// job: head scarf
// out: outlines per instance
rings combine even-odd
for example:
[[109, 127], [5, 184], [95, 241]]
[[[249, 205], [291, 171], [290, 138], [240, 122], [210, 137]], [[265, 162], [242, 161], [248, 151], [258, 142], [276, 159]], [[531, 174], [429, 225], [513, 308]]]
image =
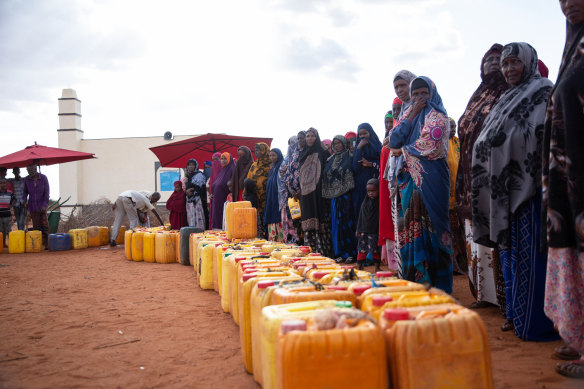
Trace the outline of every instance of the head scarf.
[[217, 152], [215, 152], [212, 156], [212, 165], [211, 174], [209, 180], [209, 187], [211, 187], [212, 186], [214, 181], [218, 175], [222, 168], [222, 166], [220, 162], [221, 153]]
[[234, 201], [237, 201], [239, 195], [239, 191], [243, 191], [243, 183], [253, 163], [253, 159], [251, 151], [248, 146], [241, 146], [237, 149], [243, 151], [244, 155], [237, 160], [235, 164], [235, 167], [232, 178], [232, 190]]
[[460, 145], [460, 155], [458, 172], [456, 178], [455, 193], [458, 216], [462, 219], [472, 220], [472, 211], [471, 204], [472, 200], [471, 193], [472, 189], [471, 182], [472, 151], [477, 138], [482, 130], [485, 119], [503, 92], [509, 88], [500, 70], [486, 74], [484, 72], [484, 65], [488, 56], [494, 53], [502, 53], [503, 46], [495, 42], [484, 55], [481, 61], [480, 66], [481, 83], [471, 97], [463, 114], [458, 121], [458, 134]]
[[353, 138], [357, 138], [357, 133], [353, 132], [354, 131], [350, 131], [348, 132], [344, 135], [347, 140], [349, 140]]
[[397, 97], [395, 97], [393, 101], [392, 105], [401, 105], [404, 103]]
[[179, 230], [183, 227], [187, 225], [187, 221], [185, 201], [185, 193], [182, 188], [182, 182], [180, 181], [174, 181], [174, 187], [178, 183], [180, 185], [180, 191], [174, 191], [166, 202], [166, 208], [170, 211], [169, 220], [171, 225], [171, 229], [175, 230]]
[[[549, 101], [545, 127], [543, 163], [543, 221], [547, 219], [547, 238], [550, 248], [566, 247], [577, 248], [580, 256], [584, 245], [584, 226], [582, 222], [584, 211], [584, 200], [581, 195], [584, 191], [584, 157], [581, 151], [581, 146], [584, 142], [582, 127], [584, 120], [581, 98], [584, 94], [584, 57], [580, 48], [584, 33], [584, 22], [575, 25], [566, 21], [566, 40], [556, 84], [552, 92], [552, 97]], [[542, 221], [542, 227], [546, 226]]]
[[[416, 78], [415, 74], [407, 70], [401, 70], [396, 73], [393, 80], [394, 84], [396, 80], [401, 79], [405, 81], [409, 84]], [[409, 106], [411, 101], [410, 96], [408, 96], [408, 100], [403, 102], [404, 107], [402, 109], [402, 113]], [[401, 114], [400, 117], [401, 119]]]
[[[186, 173], [184, 179], [184, 185], [186, 190], [193, 188], [195, 189], [192, 195], [186, 197], [186, 201], [191, 203], [195, 203], [204, 196], [206, 202], [206, 179], [203, 173], [198, 170], [198, 162], [194, 159], [189, 159], [187, 163]], [[194, 163], [195, 167], [193, 171], [189, 173], [188, 166], [190, 163]]]
[[[285, 177], [288, 189], [291, 196], [295, 196], [300, 194], [299, 172], [300, 168], [300, 164], [299, 160], [302, 149], [301, 149], [297, 139], [296, 147], [293, 151], [288, 164], [288, 170]], [[304, 131], [300, 131], [297, 135], [304, 135], [307, 133]]]
[[267, 181], [271, 164], [271, 161], [269, 157], [270, 147], [265, 143], [261, 142], [256, 144], [256, 147], [259, 147], [260, 151], [259, 155], [256, 154], [257, 160], [251, 166], [246, 177], [255, 181], [256, 185], [256, 191], [258, 198], [258, 210], [262, 215], [265, 206]]
[[263, 223], [266, 225], [280, 222], [281, 220], [279, 203], [278, 192], [278, 181], [279, 171], [284, 158], [280, 149], [275, 148], [270, 151], [276, 153], [277, 157], [277, 161], [270, 167], [266, 190], [266, 200]]
[[289, 195], [288, 188], [286, 184], [286, 178], [288, 171], [290, 163], [291, 158], [298, 144], [296, 135], [289, 138], [288, 147], [286, 155], [280, 167], [278, 177], [278, 193], [279, 209], [282, 210], [287, 204], [288, 197]]
[[323, 146], [328, 146], [328, 150], [331, 155], [334, 152], [331, 149], [332, 145], [332, 141], [329, 139], [323, 139], [322, 142]]
[[344, 147], [343, 151], [338, 152], [333, 147], [334, 153], [327, 161], [323, 171], [322, 190], [322, 197], [330, 199], [339, 197], [353, 189], [355, 185], [352, 167], [352, 158], [349, 151], [348, 142], [345, 137], [341, 135], [338, 135], [333, 138], [333, 143], [336, 140], [342, 143]]
[[[416, 78], [425, 82], [430, 92], [430, 97], [426, 101], [426, 105], [418, 115], [400, 123], [391, 132], [389, 143], [391, 148], [401, 148], [408, 173], [419, 190], [426, 209], [443, 250], [450, 252], [449, 201], [449, 172], [446, 160], [447, 154], [450, 129], [448, 116], [434, 82], [426, 76]], [[411, 105], [405, 112], [406, 116], [412, 110]]]
[[210, 178], [211, 174], [212, 166], [212, 162], [210, 161], [205, 161], [204, 166], [204, 174], [207, 180]]
[[[358, 126], [357, 133], [358, 135], [361, 129], [365, 129], [369, 134], [368, 144], [363, 148], [361, 150], [362, 157], [370, 161], [373, 160], [379, 160], [381, 151], [382, 144], [377, 135], [374, 131], [372, 127], [369, 123], [363, 123]], [[363, 138], [359, 138], [354, 148], [358, 148], [358, 147], [362, 139]]]
[[501, 63], [507, 57], [517, 57], [523, 62], [524, 67], [520, 83], [506, 91], [492, 109], [485, 121], [482, 131], [474, 145], [472, 163], [472, 221], [474, 241], [492, 247], [497, 244], [508, 248], [511, 242], [510, 225], [511, 216], [521, 204], [533, 197], [541, 184], [541, 160], [546, 106], [552, 86], [551, 81], [541, 77], [537, 68], [537, 51], [525, 42], [507, 44], [502, 50]]
[[549, 73], [549, 69], [548, 68], [543, 61], [539, 60], [538, 61], [538, 70], [543, 78], [548, 78]]
[[229, 165], [230, 161], [231, 163], [232, 158], [231, 154], [227, 152], [225, 152], [221, 154], [221, 158], [225, 157], [227, 160]]

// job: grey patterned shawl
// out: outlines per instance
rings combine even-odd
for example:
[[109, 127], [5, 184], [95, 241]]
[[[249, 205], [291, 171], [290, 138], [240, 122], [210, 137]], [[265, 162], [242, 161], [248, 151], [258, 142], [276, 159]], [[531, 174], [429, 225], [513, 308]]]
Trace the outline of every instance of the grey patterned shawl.
[[524, 68], [520, 83], [506, 91], [495, 105], [485, 120], [482, 131], [475, 144], [473, 150], [471, 174], [472, 178], [472, 204], [473, 238], [475, 242], [491, 247], [498, 245], [510, 247], [510, 222], [512, 215], [522, 203], [532, 198], [541, 185], [541, 163], [543, 132], [547, 101], [553, 84], [547, 78], [542, 78], [537, 69], [537, 52], [529, 44], [520, 42], [506, 45], [503, 49], [501, 63], [508, 57], [516, 57], [523, 62]]

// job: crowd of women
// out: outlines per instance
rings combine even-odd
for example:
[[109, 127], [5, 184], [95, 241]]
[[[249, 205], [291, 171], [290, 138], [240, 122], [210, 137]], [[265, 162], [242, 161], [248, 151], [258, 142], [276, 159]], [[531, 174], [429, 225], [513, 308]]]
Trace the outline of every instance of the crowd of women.
[[405, 279], [429, 284], [452, 293], [453, 273], [467, 273], [475, 300], [473, 308], [498, 305], [506, 317], [501, 330], [513, 330], [520, 339], [542, 341], [562, 338], [567, 344], [556, 350], [556, 357], [573, 361], [557, 364], [559, 373], [582, 378], [584, 367], [584, 159], [580, 149], [584, 143], [583, 133], [584, 67], [583, 60], [584, 0], [560, 0], [560, 5], [567, 19], [567, 38], [556, 85], [547, 79], [547, 70], [532, 46], [522, 42], [491, 46], [480, 63], [481, 82], [458, 123], [459, 141], [455, 136], [457, 123], [449, 117], [433, 80], [402, 69], [392, 79], [397, 97], [385, 118], [385, 132], [382, 141], [369, 123], [361, 123], [355, 131], [337, 135], [331, 140], [322, 140], [314, 127], [290, 137], [286, 154], [261, 142], [254, 147], [255, 162], [249, 147], [240, 146], [236, 158], [228, 153], [215, 154], [207, 177], [199, 171], [197, 161], [189, 160], [182, 185], [177, 184], [176, 192], [185, 191], [186, 225], [222, 229], [225, 202], [248, 200], [258, 209], [258, 235], [271, 240], [307, 244], [315, 251], [349, 264], [384, 263]]

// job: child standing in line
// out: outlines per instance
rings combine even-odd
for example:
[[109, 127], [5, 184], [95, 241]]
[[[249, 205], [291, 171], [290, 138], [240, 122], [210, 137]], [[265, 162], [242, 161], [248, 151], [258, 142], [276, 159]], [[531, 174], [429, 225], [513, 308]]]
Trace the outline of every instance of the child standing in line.
[[169, 198], [166, 203], [166, 208], [170, 211], [169, 218], [172, 230], [179, 230], [183, 227], [189, 225], [187, 221], [186, 200], [186, 195], [183, 189], [181, 181], [174, 181], [174, 191]]
[[367, 195], [364, 199], [361, 205], [356, 232], [356, 236], [358, 239], [358, 248], [357, 261], [359, 270], [363, 270], [365, 261], [368, 256], [372, 258], [375, 264], [375, 271], [380, 271], [381, 255], [381, 249], [378, 244], [379, 224], [379, 181], [375, 177], [367, 181]]
[[8, 239], [8, 235], [11, 230], [12, 219], [11, 208], [15, 201], [14, 195], [8, 191], [8, 181], [4, 178], [0, 178], [0, 231], [2, 234], [3, 240], [2, 244], [4, 248], [8, 246], [6, 243]]
[[[256, 188], [256, 183], [253, 179], [247, 178], [244, 181], [244, 190], [242, 196], [243, 201], [249, 201], [254, 208], [258, 209], [259, 199], [257, 195]], [[259, 211], [257, 211], [257, 237], [262, 239], [264, 235], [263, 230], [263, 226], [260, 219]]]

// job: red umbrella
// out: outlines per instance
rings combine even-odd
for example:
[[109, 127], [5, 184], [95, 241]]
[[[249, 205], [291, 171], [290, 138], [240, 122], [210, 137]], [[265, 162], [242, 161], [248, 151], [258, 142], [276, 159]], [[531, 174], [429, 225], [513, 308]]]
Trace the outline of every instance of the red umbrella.
[[70, 150], [39, 145], [35, 144], [36, 145], [28, 146], [22, 150], [7, 155], [0, 158], [0, 166], [8, 168], [25, 167], [31, 164], [46, 165], [50, 165], [87, 159], [95, 158], [94, 154], [87, 153]]
[[180, 141], [150, 148], [150, 149], [158, 158], [163, 167], [167, 167], [184, 168], [191, 157], [198, 161], [201, 168], [205, 160], [211, 160], [213, 152], [229, 152], [232, 156], [236, 156], [237, 150], [240, 146], [247, 146], [253, 151], [256, 143], [263, 142], [271, 146], [272, 138], [265, 138], [236, 136], [225, 134], [213, 134], [209, 133]]

